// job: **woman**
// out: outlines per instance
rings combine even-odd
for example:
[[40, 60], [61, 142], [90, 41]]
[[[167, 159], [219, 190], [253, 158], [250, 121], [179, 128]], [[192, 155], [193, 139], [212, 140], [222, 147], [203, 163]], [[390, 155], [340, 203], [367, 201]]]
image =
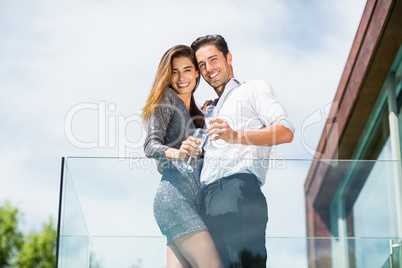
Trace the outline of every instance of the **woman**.
[[202, 151], [194, 146], [193, 137], [187, 138], [194, 132], [195, 128], [202, 128], [204, 124], [202, 113], [196, 106], [193, 94], [199, 83], [200, 79], [194, 53], [191, 48], [183, 45], [178, 45], [168, 50], [163, 56], [160, 62], [152, 89], [142, 113], [142, 117], [147, 127], [147, 135], [144, 146], [146, 156], [157, 159], [159, 166], [163, 166], [163, 175], [154, 202], [154, 214], [161, 231], [167, 238], [168, 249], [167, 253], [168, 267], [222, 267], [221, 261], [211, 237], [199, 213], [201, 189], [199, 180], [200, 166], [193, 172], [185, 175], [180, 173], [172, 164], [174, 160], [182, 159], [192, 154], [195, 150]]

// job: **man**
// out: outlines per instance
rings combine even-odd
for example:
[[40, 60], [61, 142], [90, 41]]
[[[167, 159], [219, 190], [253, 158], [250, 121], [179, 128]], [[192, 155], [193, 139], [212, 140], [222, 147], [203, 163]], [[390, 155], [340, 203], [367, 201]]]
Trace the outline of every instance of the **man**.
[[268, 219], [268, 212], [266, 200], [260, 188], [264, 184], [267, 170], [271, 146], [292, 141], [294, 129], [291, 122], [288, 118], [284, 108], [278, 101], [269, 85], [259, 80], [241, 83], [234, 78], [232, 66], [232, 56], [223, 37], [219, 35], [209, 35], [196, 39], [191, 46], [195, 53], [200, 72], [207, 83], [213, 87], [219, 98], [213, 103], [218, 111], [217, 118], [210, 121], [211, 125], [207, 130], [209, 141], [214, 143], [216, 150], [206, 150], [201, 177], [201, 181], [203, 188], [204, 219], [223, 261], [225, 267], [238, 267], [242, 265], [249, 267], [265, 267], [267, 255], [265, 244], [265, 232]]

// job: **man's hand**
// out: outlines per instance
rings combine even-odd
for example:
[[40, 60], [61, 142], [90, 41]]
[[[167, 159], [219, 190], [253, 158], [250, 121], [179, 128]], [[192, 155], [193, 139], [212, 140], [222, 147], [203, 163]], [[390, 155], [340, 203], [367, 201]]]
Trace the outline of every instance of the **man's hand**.
[[207, 136], [209, 136], [210, 141], [215, 141], [221, 139], [222, 139], [228, 143], [234, 144], [235, 143], [240, 143], [240, 140], [238, 136], [238, 132], [234, 131], [228, 124], [227, 122], [223, 120], [218, 118], [214, 118], [209, 121], [209, 126], [211, 126], [207, 128]]

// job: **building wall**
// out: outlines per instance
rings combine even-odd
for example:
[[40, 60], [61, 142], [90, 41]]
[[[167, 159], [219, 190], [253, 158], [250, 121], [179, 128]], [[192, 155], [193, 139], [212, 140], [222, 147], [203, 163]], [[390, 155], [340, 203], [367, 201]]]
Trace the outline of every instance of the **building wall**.
[[[386, 116], [389, 110], [386, 105], [380, 105], [384, 94], [384, 88], [392, 72], [398, 72], [392, 68], [399, 68], [400, 54], [402, 39], [402, 0], [368, 0], [348, 59], [331, 109], [317, 149], [315, 159], [359, 159], [374, 160], [378, 158], [390, 135], [389, 124]], [[305, 184], [307, 233], [308, 237], [330, 237], [334, 235], [334, 227], [331, 223], [331, 207], [334, 207], [334, 199], [344, 183], [345, 176], [350, 172], [348, 167], [334, 167], [323, 162], [317, 161], [312, 165]], [[358, 175], [349, 179], [349, 189], [346, 194], [344, 202], [344, 211], [348, 236], [354, 236], [354, 220], [353, 206], [371, 173], [375, 166], [375, 161], [371, 165], [366, 163], [361, 167], [354, 167]], [[311, 241], [309, 245], [309, 251], [310, 267], [332, 267], [332, 259], [325, 257], [320, 258], [324, 248], [328, 255], [333, 251], [330, 244], [324, 244]], [[366, 137], [368, 126], [372, 132]], [[401, 82], [397, 73], [397, 84]]]

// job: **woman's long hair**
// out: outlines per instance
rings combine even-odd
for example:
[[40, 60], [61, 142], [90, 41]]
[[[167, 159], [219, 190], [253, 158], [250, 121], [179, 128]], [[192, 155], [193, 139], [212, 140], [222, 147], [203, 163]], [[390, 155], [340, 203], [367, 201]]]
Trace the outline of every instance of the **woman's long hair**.
[[[146, 124], [152, 114], [160, 103], [163, 94], [166, 88], [170, 86], [171, 87], [172, 74], [173, 58], [186, 57], [190, 59], [194, 66], [195, 70], [198, 70], [198, 67], [193, 50], [189, 47], [184, 45], [178, 45], [171, 48], [163, 55], [158, 67], [155, 79], [152, 88], [145, 105], [143, 109], [142, 115], [143, 123]], [[200, 82], [200, 74], [196, 79], [196, 84], [192, 92], [189, 113], [193, 121], [194, 125], [198, 128], [202, 128], [204, 124], [204, 118], [203, 114], [197, 106], [194, 99], [194, 93], [198, 86]]]

